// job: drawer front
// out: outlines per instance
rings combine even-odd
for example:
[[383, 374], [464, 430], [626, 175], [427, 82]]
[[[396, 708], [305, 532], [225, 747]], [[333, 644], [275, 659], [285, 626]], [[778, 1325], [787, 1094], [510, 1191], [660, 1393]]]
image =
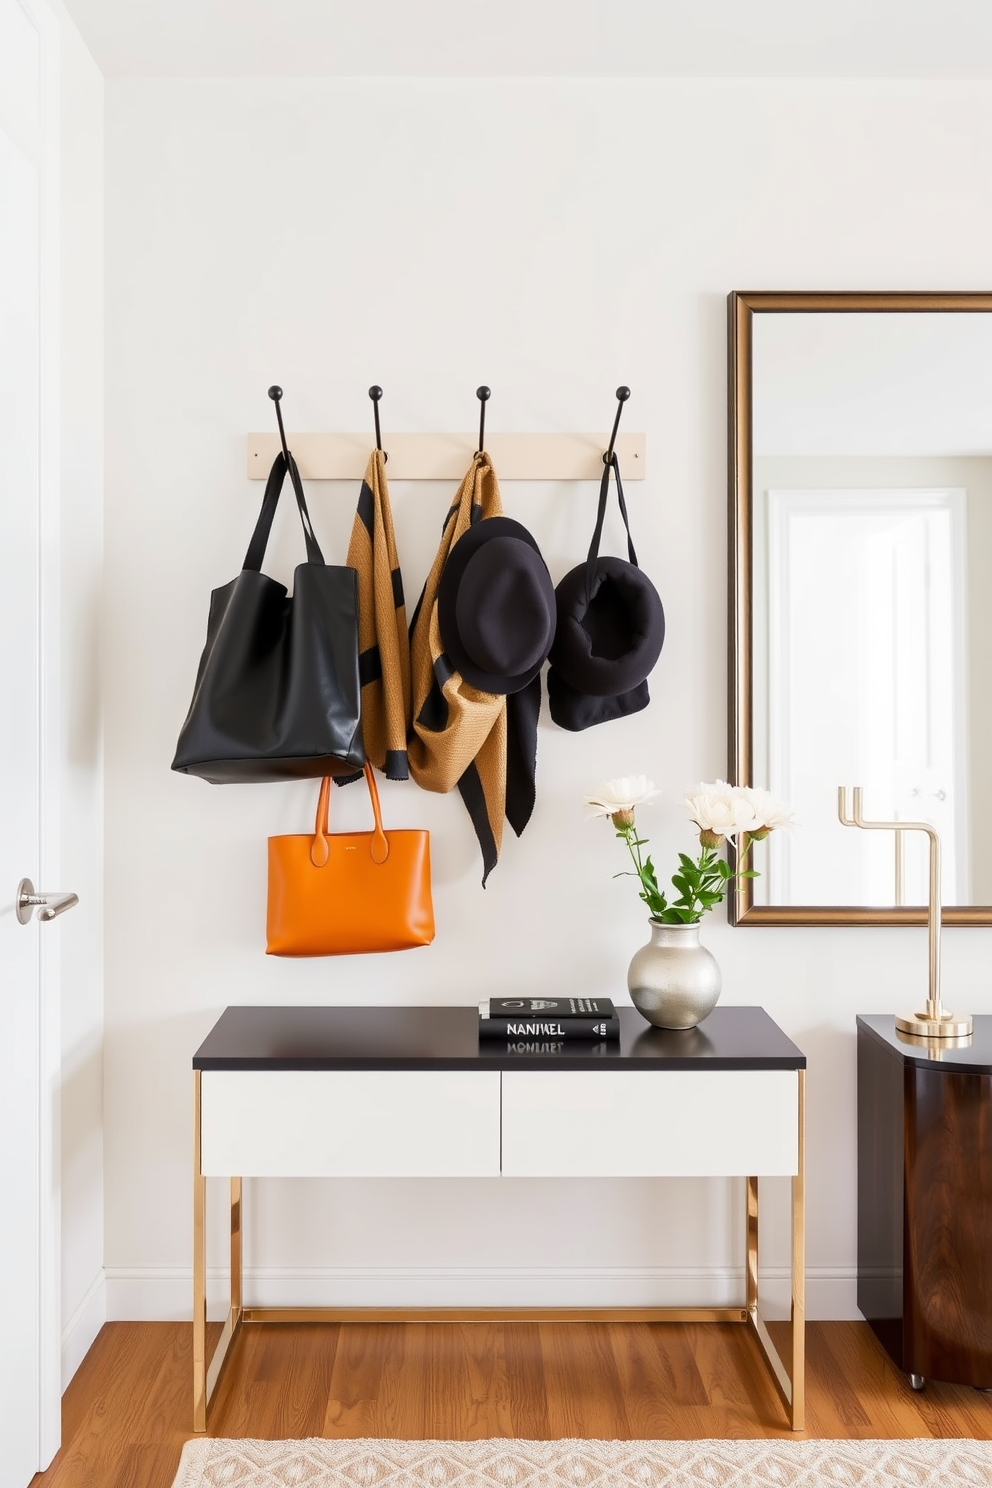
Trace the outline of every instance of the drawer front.
[[502, 1173], [509, 1176], [766, 1176], [798, 1172], [798, 1079], [795, 1071], [730, 1071], [608, 1072], [598, 1071], [504, 1072], [502, 1090]]
[[201, 1077], [201, 1165], [204, 1176], [461, 1176], [498, 1175], [500, 1167], [500, 1093], [498, 1072], [367, 1071], [204, 1071]]

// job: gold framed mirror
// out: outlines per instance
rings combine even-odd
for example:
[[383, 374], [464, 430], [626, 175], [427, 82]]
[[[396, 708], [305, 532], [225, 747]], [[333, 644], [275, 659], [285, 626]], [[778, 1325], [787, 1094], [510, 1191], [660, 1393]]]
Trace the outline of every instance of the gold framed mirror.
[[732, 783], [765, 786], [796, 811], [794, 831], [778, 831], [752, 849], [760, 878], [740, 881], [727, 902], [733, 924], [925, 924], [927, 893], [920, 834], [846, 832], [837, 817], [837, 786], [863, 786], [866, 812], [885, 819], [927, 821], [939, 831], [943, 850], [942, 920], [946, 925], [992, 923], [992, 718], [992, 293], [733, 293], [729, 297], [729, 757]]

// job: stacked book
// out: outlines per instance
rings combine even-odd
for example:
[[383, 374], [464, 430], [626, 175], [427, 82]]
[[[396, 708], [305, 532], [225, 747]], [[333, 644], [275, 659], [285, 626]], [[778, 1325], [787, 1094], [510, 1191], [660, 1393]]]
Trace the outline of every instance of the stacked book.
[[542, 1044], [578, 1041], [597, 1043], [607, 1040], [619, 1040], [620, 1024], [612, 999], [606, 998], [556, 998], [518, 997], [514, 998], [491, 998], [479, 1003], [479, 1038], [525, 1043], [538, 1041]]

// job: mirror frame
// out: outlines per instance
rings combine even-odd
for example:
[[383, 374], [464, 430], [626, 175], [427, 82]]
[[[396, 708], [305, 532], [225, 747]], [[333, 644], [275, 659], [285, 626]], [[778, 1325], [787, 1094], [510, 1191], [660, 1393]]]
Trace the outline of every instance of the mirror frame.
[[[992, 293], [778, 292], [733, 292], [728, 297], [729, 540], [728, 545], [729, 604], [728, 609], [729, 653], [728, 680], [729, 780], [737, 784], [753, 784], [752, 681], [752, 592], [751, 561], [753, 502], [752, 475], [752, 350], [753, 318], [756, 314], [874, 312], [992, 312]], [[737, 880], [727, 899], [731, 925], [922, 925], [927, 923], [927, 906], [763, 906], [754, 904], [753, 880]], [[940, 916], [943, 924], [992, 925], [991, 906], [945, 906]], [[837, 781], [835, 785], [859, 783]]]

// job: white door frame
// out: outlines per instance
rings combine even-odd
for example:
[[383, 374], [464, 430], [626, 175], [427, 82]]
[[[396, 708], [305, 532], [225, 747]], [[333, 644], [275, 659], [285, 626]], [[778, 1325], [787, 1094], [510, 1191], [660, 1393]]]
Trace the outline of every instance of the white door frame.
[[[60, 93], [59, 24], [45, 0], [18, 0], [39, 27], [43, 48], [43, 147], [41, 387], [40, 511], [39, 764], [39, 877], [41, 886], [56, 888], [61, 885], [61, 767], [64, 753], [61, 698], [60, 345]], [[61, 1444], [61, 1222], [60, 1165], [61, 1005], [61, 935], [33, 921], [30, 932], [39, 934], [40, 994], [39, 1056], [41, 1097], [39, 1163], [40, 1173], [40, 1402], [39, 1443], [41, 1464], [48, 1465]]]
[[[60, 885], [60, 781], [63, 755], [60, 652], [60, 375], [60, 108], [59, 21], [45, 0], [14, 0], [39, 38], [41, 107], [36, 136], [25, 143], [38, 162], [40, 190], [39, 255], [40, 321], [39, 346], [39, 407], [40, 411], [38, 543], [38, 784], [37, 861], [24, 864], [23, 873], [45, 888]], [[39, 1382], [38, 1469], [44, 1471], [59, 1448], [61, 1436], [61, 1291], [59, 1107], [61, 1064], [61, 992], [60, 935], [33, 919], [22, 933], [38, 936], [37, 1088], [38, 1092], [38, 1215], [39, 1256], [37, 1312], [39, 1331]], [[3, 901], [14, 901], [16, 883], [0, 885]], [[2, 644], [17, 646], [17, 636], [4, 636]]]

